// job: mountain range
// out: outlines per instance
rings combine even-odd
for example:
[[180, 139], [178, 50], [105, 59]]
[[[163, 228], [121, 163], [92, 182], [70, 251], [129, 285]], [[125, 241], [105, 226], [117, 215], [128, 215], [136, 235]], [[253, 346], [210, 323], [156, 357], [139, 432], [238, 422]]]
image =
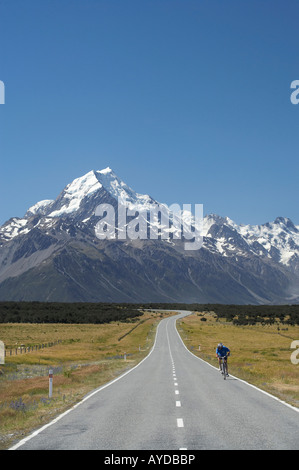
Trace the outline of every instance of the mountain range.
[[[202, 247], [196, 250], [184, 250], [184, 240], [174, 236], [163, 239], [138, 238], [134, 239], [98, 239], [95, 228], [100, 218], [94, 213], [99, 205], [105, 204], [115, 208], [117, 221], [119, 203], [124, 203], [133, 210], [147, 212], [154, 206], [165, 207], [150, 196], [137, 193], [123, 182], [110, 168], [99, 171], [91, 171], [67, 185], [55, 200], [43, 200], [29, 208], [22, 218], [12, 217], [0, 227], [0, 300], [78, 302], [171, 302], [194, 303], [271, 304], [299, 303], [299, 228], [289, 218], [277, 217], [274, 221], [259, 225], [238, 225], [227, 217], [211, 214], [204, 216], [201, 227]], [[180, 215], [184, 221], [193, 216], [185, 212]], [[151, 228], [152, 220], [147, 218], [147, 227]], [[171, 227], [176, 227], [173, 218]]]

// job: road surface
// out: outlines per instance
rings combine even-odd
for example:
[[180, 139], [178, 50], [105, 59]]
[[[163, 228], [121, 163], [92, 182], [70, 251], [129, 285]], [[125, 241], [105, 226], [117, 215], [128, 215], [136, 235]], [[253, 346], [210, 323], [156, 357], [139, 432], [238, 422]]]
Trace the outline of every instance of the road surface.
[[12, 449], [29, 450], [153, 450], [250, 449], [264, 450], [269, 449], [299, 449], [299, 412], [233, 376], [224, 381], [219, 371], [198, 358], [186, 349], [176, 329], [176, 320], [190, 313], [181, 311], [177, 315], [161, 321], [158, 327], [155, 344], [149, 355], [136, 367], [121, 377], [92, 393], [73, 409], [16, 445]]

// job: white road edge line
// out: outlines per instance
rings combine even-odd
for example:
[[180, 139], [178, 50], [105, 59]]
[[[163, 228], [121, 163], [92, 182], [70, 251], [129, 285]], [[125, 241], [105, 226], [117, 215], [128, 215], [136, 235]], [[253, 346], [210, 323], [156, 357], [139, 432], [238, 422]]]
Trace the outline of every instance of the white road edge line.
[[102, 386], [86, 396], [82, 400], [66, 411], [57, 417], [53, 420], [26, 437], [7, 450], [16, 450], [34, 437], [36, 436], [47, 428], [56, 423], [65, 416], [93, 396], [116, 382], [131, 372], [138, 367], [147, 359], [148, 359], [154, 350], [155, 349], [158, 332], [159, 327], [162, 321], [162, 319], [157, 327], [155, 339], [154, 344], [148, 355], [134, 367], [112, 381]]
[[[270, 397], [284, 405], [288, 407], [294, 411], [299, 412], [299, 408], [293, 406], [273, 395], [244, 380], [230, 374], [230, 377], [232, 377], [237, 380], [253, 388]], [[187, 348], [182, 339], [177, 329], [176, 325], [177, 319], [176, 319], [174, 323], [174, 326], [178, 336], [186, 350], [194, 357], [204, 363], [216, 370], [218, 371], [220, 370], [216, 367], [205, 361], [194, 354]]]

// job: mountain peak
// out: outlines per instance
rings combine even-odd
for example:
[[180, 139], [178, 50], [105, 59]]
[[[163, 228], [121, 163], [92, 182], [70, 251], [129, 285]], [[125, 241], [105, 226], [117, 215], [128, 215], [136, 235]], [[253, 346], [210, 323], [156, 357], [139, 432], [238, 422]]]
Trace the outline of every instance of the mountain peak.
[[78, 211], [82, 212], [82, 201], [95, 196], [98, 205], [98, 195], [99, 191], [103, 191], [109, 194], [109, 196], [125, 205], [130, 204], [136, 206], [140, 206], [148, 205], [154, 202], [150, 196], [138, 194], [120, 179], [109, 166], [101, 170], [92, 170], [68, 184], [60, 194], [47, 214], [50, 217], [73, 216]]
[[286, 217], [280, 217], [282, 216], [275, 218], [274, 224], [279, 225], [283, 225], [287, 227], [292, 229], [296, 229], [296, 228], [291, 220], [292, 219], [290, 219]]
[[150, 196], [138, 194], [119, 178], [110, 167], [104, 168], [106, 169], [95, 171], [96, 178], [99, 182], [104, 188], [114, 199], [119, 200], [126, 206], [127, 203], [137, 205], [148, 205], [154, 202]]
[[[100, 204], [110, 204], [117, 210], [118, 201], [136, 212], [150, 211], [157, 202], [147, 195], [137, 193], [121, 180], [109, 166], [101, 170], [93, 170], [67, 184], [55, 200], [43, 200], [30, 207], [23, 219], [13, 218], [0, 227], [0, 299], [8, 300], [97, 301], [159, 301], [172, 300], [206, 303], [252, 303], [299, 302], [298, 285], [299, 261], [299, 232], [290, 219], [278, 216], [274, 222], [261, 225], [239, 225], [229, 218], [211, 214], [205, 217], [202, 225], [203, 249], [184, 254], [183, 246], [176, 237], [163, 239], [163, 228], [159, 228], [161, 240], [152, 239], [148, 245], [145, 240], [129, 241], [129, 234], [125, 243], [112, 243], [97, 239], [95, 229], [98, 219], [94, 212]], [[159, 226], [150, 216], [150, 229]], [[173, 223], [171, 228], [173, 236], [177, 224]], [[187, 224], [190, 217], [189, 212], [186, 216]], [[181, 224], [179, 219], [179, 238]]]
[[112, 173], [114, 174], [113, 170], [109, 167], [106, 168], [101, 170], [96, 171], [94, 170], [95, 173], [107, 174]]

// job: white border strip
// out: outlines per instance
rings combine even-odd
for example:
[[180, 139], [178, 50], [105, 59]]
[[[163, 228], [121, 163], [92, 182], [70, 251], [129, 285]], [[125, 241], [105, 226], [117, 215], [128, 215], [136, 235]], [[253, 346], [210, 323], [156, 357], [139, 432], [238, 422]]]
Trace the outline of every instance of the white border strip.
[[[299, 408], [295, 407], [273, 395], [244, 380], [230, 374], [230, 377], [232, 377], [237, 380], [253, 388], [270, 397], [284, 405], [288, 407], [294, 411], [299, 412]], [[176, 319], [174, 323], [174, 326], [180, 340], [185, 348], [192, 356], [208, 365], [209, 366], [218, 371], [218, 369], [214, 366], [200, 358], [193, 353], [187, 348], [180, 335], [177, 329], [176, 323], [178, 319]]]
[[53, 420], [26, 437], [7, 450], [16, 450], [37, 435], [42, 432], [47, 428], [56, 423], [70, 412], [75, 409], [90, 398], [104, 389], [108, 387], [127, 375], [142, 364], [146, 359], [148, 359], [154, 350], [155, 349], [158, 332], [159, 327], [163, 319], [159, 323], [157, 327], [154, 344], [148, 355], [137, 364], [137, 365], [112, 381], [102, 386], [86, 396], [82, 400], [66, 411], [57, 417]]

